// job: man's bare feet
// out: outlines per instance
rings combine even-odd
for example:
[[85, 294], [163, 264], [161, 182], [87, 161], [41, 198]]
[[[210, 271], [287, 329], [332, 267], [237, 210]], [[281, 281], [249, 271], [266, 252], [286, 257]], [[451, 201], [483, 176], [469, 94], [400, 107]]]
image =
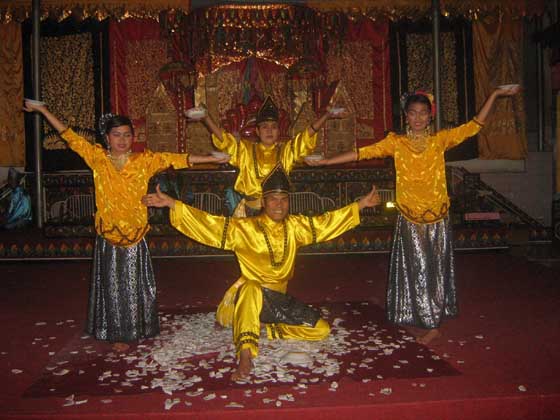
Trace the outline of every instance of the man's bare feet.
[[112, 345], [112, 349], [115, 351], [119, 352], [123, 352], [129, 349], [129, 344], [120, 342], [117, 342]]
[[427, 345], [428, 344], [435, 339], [441, 337], [441, 332], [437, 329], [429, 329], [425, 334], [421, 336], [416, 338], [416, 341], [421, 344]]
[[252, 357], [251, 353], [249, 349], [241, 349], [239, 357], [239, 363], [237, 368], [235, 372], [231, 376], [231, 380], [234, 381], [243, 380], [249, 378], [252, 368]]

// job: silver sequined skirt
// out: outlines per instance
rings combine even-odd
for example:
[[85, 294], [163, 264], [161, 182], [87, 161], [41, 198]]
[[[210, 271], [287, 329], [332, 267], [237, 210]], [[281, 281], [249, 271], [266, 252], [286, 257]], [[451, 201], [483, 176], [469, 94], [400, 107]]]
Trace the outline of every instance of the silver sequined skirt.
[[434, 224], [414, 224], [399, 214], [394, 233], [390, 264], [390, 271], [387, 292], [387, 301], [386, 310], [388, 319], [394, 323], [430, 329], [439, 327], [443, 318], [456, 316], [458, 311], [454, 273], [454, 263], [451, 226], [448, 217]]
[[159, 324], [156, 297], [156, 284], [149, 251], [145, 238], [132, 247], [121, 247], [113, 245], [101, 236], [97, 236], [95, 246], [93, 268], [88, 307], [87, 332], [100, 340], [106, 340], [114, 342], [128, 342], [157, 335], [159, 331]]

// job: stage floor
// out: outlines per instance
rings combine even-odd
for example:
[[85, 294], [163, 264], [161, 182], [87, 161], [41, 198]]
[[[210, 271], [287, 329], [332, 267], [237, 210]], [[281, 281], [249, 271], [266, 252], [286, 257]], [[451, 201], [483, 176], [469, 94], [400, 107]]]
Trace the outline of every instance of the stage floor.
[[33, 418], [38, 419], [81, 418], [155, 419], [166, 418], [242, 418], [373, 419], [560, 419], [560, 310], [560, 271], [499, 252], [456, 255], [460, 316], [442, 324], [443, 337], [427, 347], [413, 343], [413, 332], [385, 323], [382, 309], [389, 257], [383, 254], [365, 255], [304, 256], [298, 262], [290, 293], [323, 309], [333, 328], [332, 341], [305, 348], [314, 355], [313, 366], [285, 366], [281, 369], [271, 365], [280, 352], [301, 348], [299, 344], [270, 342], [261, 337], [263, 358], [256, 363], [262, 380], [244, 384], [231, 384], [228, 379], [232, 364], [229, 330], [214, 329], [211, 314], [226, 288], [238, 276], [238, 268], [233, 258], [155, 260], [162, 336], [133, 347], [122, 356], [112, 354], [110, 347], [83, 334], [90, 267], [87, 261], [1, 262], [0, 318], [4, 339], [0, 345], [0, 418]]

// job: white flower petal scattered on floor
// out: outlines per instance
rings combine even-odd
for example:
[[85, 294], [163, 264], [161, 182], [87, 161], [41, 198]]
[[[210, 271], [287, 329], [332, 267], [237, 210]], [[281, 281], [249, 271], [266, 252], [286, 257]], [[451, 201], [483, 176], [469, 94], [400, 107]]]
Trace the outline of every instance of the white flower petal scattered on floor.
[[86, 399], [84, 400], [80, 400], [74, 401], [75, 405], [79, 405], [87, 403], [89, 401]]
[[392, 388], [386, 387], [388, 388], [382, 388], [380, 391], [381, 394], [386, 395], [391, 395], [392, 393]]
[[47, 323], [43, 321], [39, 322], [37, 322], [36, 321], [35, 326], [42, 326], [47, 325]]
[[295, 400], [295, 399], [292, 394], [288, 394], [283, 394], [278, 396], [278, 399], [282, 401], [294, 402]]
[[110, 399], [103, 399], [100, 401], [104, 404], [108, 404], [112, 403], [112, 400]]
[[526, 392], [527, 390], [527, 388], [523, 385], [519, 385], [518, 388], [518, 390], [522, 392]]
[[225, 408], [244, 408], [244, 405], [239, 403], [233, 402], [231, 402], [226, 405], [225, 404]]
[[480, 339], [480, 340], [484, 339], [484, 335], [476, 335], [475, 338]]
[[53, 371], [53, 375], [60, 376], [62, 376], [68, 374], [70, 371], [67, 369], [62, 369], [58, 371]]
[[210, 393], [212, 394], [209, 394], [203, 398], [205, 401], [209, 401], [214, 399], [216, 398], [216, 394], [214, 393]]
[[17, 369], [13, 369], [10, 371], [14, 374], [19, 374], [23, 373], [23, 370]]
[[174, 398], [176, 399], [166, 399], [164, 404], [165, 410], [169, 410], [175, 405], [181, 402], [179, 398]]

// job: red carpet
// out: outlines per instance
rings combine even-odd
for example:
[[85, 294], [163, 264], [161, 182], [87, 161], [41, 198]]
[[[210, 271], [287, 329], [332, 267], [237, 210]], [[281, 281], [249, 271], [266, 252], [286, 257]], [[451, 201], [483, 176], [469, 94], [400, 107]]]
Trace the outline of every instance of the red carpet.
[[[336, 346], [325, 342], [325, 355], [335, 359], [340, 364], [335, 372], [327, 376], [322, 372], [313, 372], [325, 364], [316, 360], [312, 367], [302, 366], [287, 366], [279, 372], [273, 371], [270, 380], [261, 383], [233, 384], [246, 390], [257, 390], [263, 387], [279, 386], [288, 382], [293, 385], [306, 384], [302, 389], [321, 383], [339, 381], [344, 378], [365, 383], [393, 378], [415, 378], [419, 379], [460, 374], [442, 358], [425, 347], [417, 344], [405, 331], [385, 323], [383, 310], [365, 302], [352, 304], [328, 304], [330, 319], [344, 320], [337, 326], [333, 326], [332, 338], [344, 338], [344, 348], [335, 354]], [[157, 379], [164, 379], [172, 371], [154, 359], [162, 349], [173, 349], [171, 340], [179, 335], [181, 329], [187, 329], [191, 316], [184, 314], [174, 314], [162, 313], [162, 333], [160, 338], [143, 341], [140, 346], [134, 346], [123, 354], [107, 353], [106, 346], [83, 334], [76, 334], [62, 350], [52, 357], [41, 378], [24, 393], [24, 397], [38, 397], [78, 395], [113, 395], [117, 388], [120, 395], [154, 392], [149, 385]], [[202, 380], [192, 386], [183, 386], [181, 391], [192, 391], [202, 387], [207, 391], [225, 391], [231, 387], [228, 374], [216, 378], [209, 375], [219, 371], [231, 371], [235, 366], [234, 358], [219, 359], [222, 342], [228, 347], [227, 354], [233, 354], [230, 331], [211, 325], [211, 335], [223, 335], [222, 340], [207, 343], [209, 347], [200, 355], [189, 356], [186, 350], [174, 362], [187, 366], [178, 370], [187, 377], [196, 375]], [[293, 347], [302, 343], [275, 342], [276, 347]], [[286, 371], [294, 377], [282, 383], [278, 376]], [[137, 368], [144, 360], [152, 369]], [[266, 350], [267, 341], [261, 342], [261, 353]], [[317, 349], [322, 343], [304, 343]], [[213, 313], [207, 317], [213, 322]], [[146, 375], [137, 375], [143, 371]]]
[[[231, 367], [233, 363], [211, 352], [185, 360], [193, 368], [184, 372], [187, 377], [201, 376], [200, 382], [169, 395], [159, 387], [150, 388], [153, 378], [163, 377], [160, 371], [133, 381], [124, 378], [133, 365], [122, 357], [109, 357], [111, 347], [82, 336], [88, 287], [89, 264], [73, 262], [2, 264], [2, 292], [0, 296], [0, 318], [5, 339], [0, 346], [0, 418], [25, 418], [46, 419], [77, 418], [157, 419], [170, 418], [260, 418], [466, 419], [560, 419], [560, 368], [557, 362], [560, 351], [560, 273], [501, 254], [457, 255], [460, 316], [443, 324], [444, 337], [428, 348], [414, 344], [394, 326], [385, 325], [382, 308], [387, 270], [387, 255], [302, 257], [296, 269], [297, 277], [291, 285], [291, 293], [308, 302], [316, 302], [329, 311], [328, 320], [341, 319], [339, 326], [348, 332], [349, 351], [329, 356], [339, 362], [340, 370], [329, 377], [310, 373], [310, 368], [296, 367], [293, 382], [273, 382], [230, 385], [226, 378], [210, 377], [209, 372]], [[179, 321], [189, 313], [212, 311], [226, 287], [237, 275], [237, 265], [230, 259], [181, 259], [155, 261], [164, 331], [162, 338], [141, 343], [149, 347], [182, 325]], [[390, 343], [403, 344], [387, 355], [380, 350]], [[133, 356], [145, 350], [134, 346], [127, 354]], [[165, 404], [175, 400], [179, 402], [166, 411]], [[367, 343], [374, 335], [379, 341]]]

